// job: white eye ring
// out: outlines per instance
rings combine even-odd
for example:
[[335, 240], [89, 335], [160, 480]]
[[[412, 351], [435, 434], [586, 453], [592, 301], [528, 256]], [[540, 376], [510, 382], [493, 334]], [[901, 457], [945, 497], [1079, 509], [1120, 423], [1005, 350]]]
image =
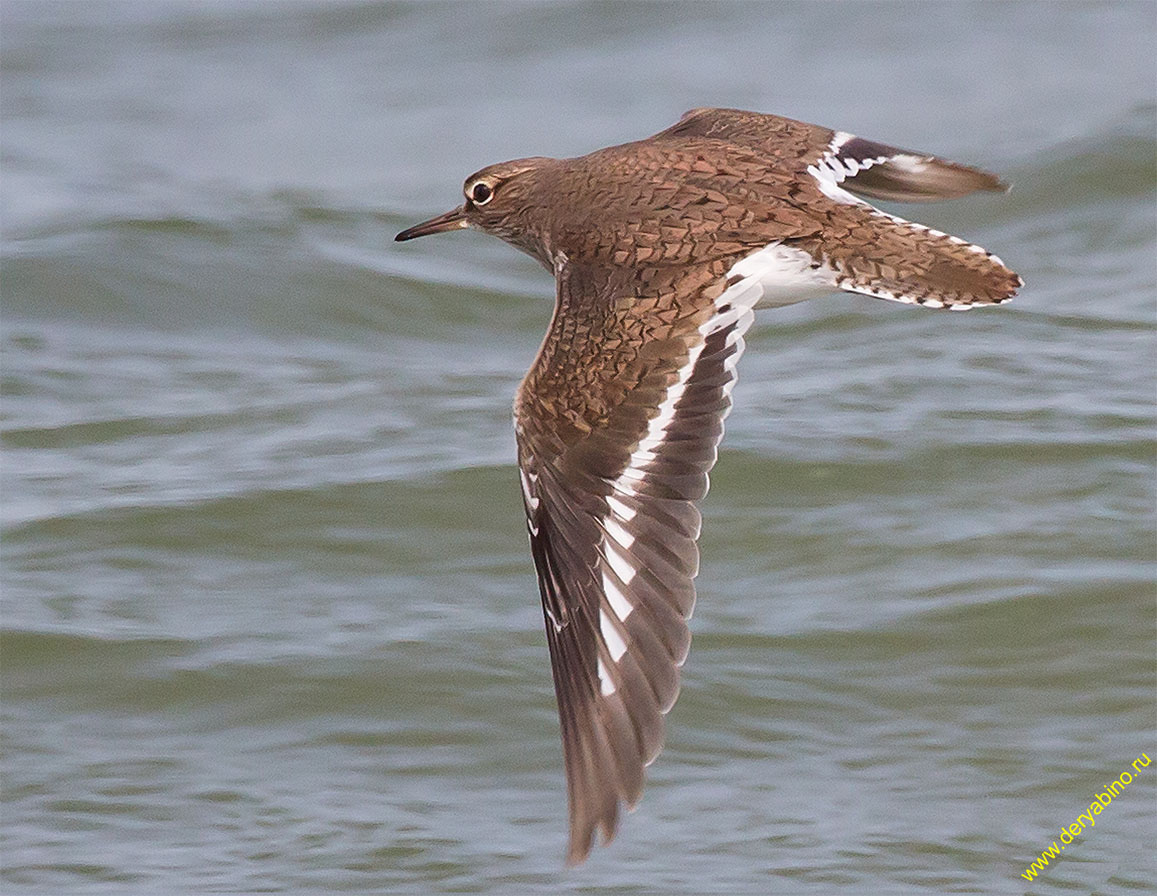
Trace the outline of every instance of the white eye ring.
[[470, 188], [466, 195], [468, 200], [472, 202], [476, 207], [485, 205], [492, 199], [494, 191], [490, 184], [481, 180], [475, 182]]

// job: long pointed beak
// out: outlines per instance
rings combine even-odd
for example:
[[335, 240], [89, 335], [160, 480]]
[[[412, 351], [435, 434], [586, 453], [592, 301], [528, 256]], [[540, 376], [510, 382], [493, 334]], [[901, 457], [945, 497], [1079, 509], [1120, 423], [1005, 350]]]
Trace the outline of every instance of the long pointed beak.
[[407, 229], [397, 234], [395, 238], [396, 241], [404, 241], [419, 237], [468, 227], [468, 223], [465, 217], [465, 207], [461, 206], [450, 211]]

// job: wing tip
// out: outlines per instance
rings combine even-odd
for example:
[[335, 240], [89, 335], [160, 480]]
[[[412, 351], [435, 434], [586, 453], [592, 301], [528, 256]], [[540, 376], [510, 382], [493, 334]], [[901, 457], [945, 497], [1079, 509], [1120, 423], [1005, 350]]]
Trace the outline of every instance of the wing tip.
[[828, 156], [838, 164], [845, 188], [851, 192], [872, 198], [897, 201], [921, 202], [953, 199], [979, 192], [1007, 193], [1012, 186], [992, 172], [930, 154], [915, 152], [884, 144], [840, 131], [828, 149]]
[[594, 848], [597, 833], [601, 835], [600, 842], [603, 847], [612, 843], [618, 831], [619, 813], [619, 805], [617, 799], [611, 809], [599, 819], [591, 818], [579, 824], [572, 818], [566, 857], [567, 867], [575, 867], [584, 863]]

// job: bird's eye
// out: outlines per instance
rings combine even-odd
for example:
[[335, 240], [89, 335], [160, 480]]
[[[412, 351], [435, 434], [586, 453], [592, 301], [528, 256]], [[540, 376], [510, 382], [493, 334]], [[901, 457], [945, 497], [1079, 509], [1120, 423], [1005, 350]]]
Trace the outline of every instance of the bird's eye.
[[476, 206], [484, 205], [489, 202], [493, 195], [493, 190], [486, 182], [476, 182], [470, 192], [469, 197]]

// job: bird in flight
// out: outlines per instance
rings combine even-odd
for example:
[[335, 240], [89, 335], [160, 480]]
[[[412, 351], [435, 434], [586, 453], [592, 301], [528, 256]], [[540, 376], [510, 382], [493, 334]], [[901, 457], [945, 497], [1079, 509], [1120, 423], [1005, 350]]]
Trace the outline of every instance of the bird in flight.
[[599, 830], [607, 843], [617, 830], [621, 806], [635, 807], [643, 790], [644, 770], [660, 753], [666, 715], [679, 691], [679, 671], [688, 653], [701, 519], [696, 503], [705, 496], [747, 331], [757, 307], [777, 307], [839, 290], [943, 310], [995, 305], [1010, 299], [1023, 281], [995, 255], [963, 240], [880, 211], [861, 198], [922, 202], [1008, 189], [996, 176], [974, 168], [779, 116], [710, 108], [690, 111], [671, 127], [647, 139], [569, 159], [527, 158], [488, 166], [465, 180], [463, 205], [397, 234], [397, 241], [469, 227], [497, 236], [540, 261], [556, 279], [555, 309], [547, 335], [513, 402], [518, 458], [531, 551], [537, 572], [561, 725], [570, 821], [569, 863], [584, 861]]

